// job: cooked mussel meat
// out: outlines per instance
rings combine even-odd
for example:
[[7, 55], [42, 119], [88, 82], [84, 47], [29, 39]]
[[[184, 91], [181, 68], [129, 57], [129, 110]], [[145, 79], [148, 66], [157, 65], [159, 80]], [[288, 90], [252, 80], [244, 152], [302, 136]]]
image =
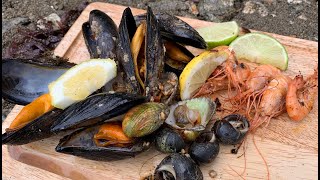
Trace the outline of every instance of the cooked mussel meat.
[[201, 180], [203, 179], [203, 175], [198, 165], [189, 157], [185, 155], [177, 153], [173, 153], [162, 160], [155, 170], [154, 175], [154, 179], [157, 180]]
[[10, 102], [21, 105], [25, 105], [30, 103], [39, 96], [43, 94], [48, 93], [48, 84], [55, 80], [59, 77], [71, 67], [75, 65], [73, 64], [60, 61], [59, 63], [55, 64], [49, 64], [39, 63], [38, 61], [30, 59], [21, 60], [19, 59], [2, 59], [2, 98]]
[[129, 137], [142, 137], [150, 134], [155, 131], [163, 124], [169, 113], [169, 109], [168, 108], [165, 104], [161, 103], [151, 102], [147, 102], [149, 103], [144, 103], [134, 107], [127, 112], [122, 122], [122, 127], [125, 134]]
[[82, 27], [82, 31], [85, 42], [90, 54], [91, 59], [92, 58], [108, 58], [115, 59], [116, 57], [116, 43], [118, 38], [118, 34], [117, 27], [113, 20], [106, 14], [103, 12], [99, 10], [92, 10], [89, 15], [89, 21], [84, 23]]
[[[155, 13], [156, 17], [159, 23], [159, 27], [161, 32], [161, 35], [167, 40], [183, 44], [192, 46], [197, 48], [204, 49], [207, 47], [207, 44], [198, 32], [188, 24], [180, 19], [176, 17], [166, 13]], [[144, 20], [146, 19], [146, 14], [140, 14], [142, 15], [135, 16], [136, 23], [139, 24]]]
[[87, 98], [66, 108], [53, 125], [51, 129], [53, 132], [57, 132], [72, 129], [88, 126], [94, 125], [100, 123], [102, 123], [107, 120], [117, 116], [125, 113], [131, 108], [144, 102], [145, 102], [145, 97], [137, 95], [125, 93], [98, 93]]
[[214, 133], [212, 132], [202, 132], [197, 139], [193, 142], [188, 150], [188, 154], [189, 153], [191, 158], [197, 162], [202, 163], [209, 163], [213, 161], [217, 156], [219, 152], [220, 148], [218, 141], [216, 138]]
[[132, 139], [125, 136], [122, 130], [121, 123], [114, 123], [114, 122], [83, 129], [78, 130], [62, 138], [56, 148], [57, 152], [74, 155], [94, 160], [103, 161], [119, 160], [122, 159], [132, 157], [146, 150], [150, 147], [150, 143], [148, 140], [139, 138], [140, 139]]
[[241, 143], [244, 138], [248, 132], [250, 126], [249, 122], [246, 117], [239, 114], [232, 114], [227, 116], [220, 120], [216, 121], [212, 129], [221, 143], [235, 145]]
[[158, 150], [162, 152], [167, 153], [179, 152], [186, 147], [186, 144], [180, 134], [174, 130], [166, 127], [161, 129], [155, 134], [155, 146], [157, 149]]
[[171, 59], [177, 61], [184, 62], [182, 63], [187, 63], [193, 59], [194, 57], [194, 55], [187, 49], [183, 46], [174, 42], [169, 41], [165, 41], [164, 44], [166, 51], [166, 56]]

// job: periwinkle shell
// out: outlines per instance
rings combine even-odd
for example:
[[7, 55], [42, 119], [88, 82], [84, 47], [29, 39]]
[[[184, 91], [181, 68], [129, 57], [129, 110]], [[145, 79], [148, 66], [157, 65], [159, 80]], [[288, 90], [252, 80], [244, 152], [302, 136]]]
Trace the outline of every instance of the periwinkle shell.
[[186, 145], [183, 139], [178, 132], [175, 131], [169, 128], [164, 128], [162, 129], [156, 133], [155, 142], [156, 149], [162, 152], [167, 153], [180, 152]]

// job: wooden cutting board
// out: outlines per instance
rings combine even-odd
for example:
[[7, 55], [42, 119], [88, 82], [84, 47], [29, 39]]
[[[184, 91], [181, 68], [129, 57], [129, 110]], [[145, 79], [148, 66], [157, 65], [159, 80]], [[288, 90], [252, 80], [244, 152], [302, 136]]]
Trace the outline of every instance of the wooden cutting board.
[[[290, 120], [286, 114], [272, 120], [269, 126], [265, 129], [260, 129], [256, 134], [254, 138], [257, 146], [268, 164], [271, 179], [300, 179], [318, 179], [318, 101], [316, 101], [313, 109], [307, 117], [301, 122], [294, 122]], [[74, 179], [140, 179], [153, 172], [154, 169], [166, 155], [160, 153], [153, 149], [138, 155], [134, 158], [117, 161], [107, 162], [99, 162], [85, 159], [78, 157], [57, 153], [54, 149], [61, 137], [58, 136], [21, 146], [8, 146], [7, 148], [9, 153], [12, 158], [24, 163], [49, 171], [62, 176]], [[268, 174], [263, 160], [254, 146], [253, 141], [253, 137], [251, 134], [247, 140], [246, 153], [244, 158], [242, 148], [237, 155], [229, 153], [233, 146], [222, 146], [219, 154], [216, 160], [210, 164], [202, 165], [201, 168], [205, 179], [211, 179], [208, 173], [214, 170], [217, 174], [216, 179], [267, 179]], [[65, 36], [55, 51], [55, 55], [67, 58], [72, 62], [78, 63], [83, 61], [89, 59], [89, 54], [85, 46], [81, 31], [81, 27], [82, 23], [88, 20], [89, 12], [94, 9], [98, 9], [103, 11], [109, 15], [118, 25], [122, 14], [125, 7], [106, 3], [91, 3], [83, 12]], [[312, 74], [314, 69], [318, 63], [318, 46], [317, 42], [310, 41], [289, 37], [267, 33], [280, 41], [287, 49], [289, 56], [289, 68], [285, 73], [293, 77], [300, 72], [304, 75]], [[2, 134], [22, 108], [22, 106], [16, 105], [3, 124]], [[195, 28], [207, 26], [214, 23], [186, 18], [181, 18]], [[132, 8], [133, 15], [141, 14], [146, 11]], [[191, 49], [195, 55], [201, 52], [197, 49]], [[242, 174], [245, 166], [246, 168], [242, 178], [236, 174]], [[10, 166], [10, 164], [3, 164], [3, 166]]]

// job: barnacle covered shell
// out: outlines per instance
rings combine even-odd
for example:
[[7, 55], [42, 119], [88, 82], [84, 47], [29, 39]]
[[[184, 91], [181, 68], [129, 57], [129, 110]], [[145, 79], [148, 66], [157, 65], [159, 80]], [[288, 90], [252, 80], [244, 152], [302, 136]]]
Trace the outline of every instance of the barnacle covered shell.
[[149, 102], [147, 103], [141, 104], [132, 108], [126, 113], [122, 123], [122, 127], [125, 134], [129, 137], [140, 137], [148, 135], [155, 131], [163, 124], [169, 113], [169, 110], [166, 105], [162, 103]]

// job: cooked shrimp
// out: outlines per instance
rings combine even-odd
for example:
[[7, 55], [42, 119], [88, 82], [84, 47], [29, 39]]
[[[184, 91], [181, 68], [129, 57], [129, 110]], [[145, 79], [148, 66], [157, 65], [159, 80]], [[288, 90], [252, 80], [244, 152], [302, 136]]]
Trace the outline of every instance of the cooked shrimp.
[[[255, 111], [258, 107], [256, 103], [257, 100], [265, 90], [270, 80], [274, 79], [275, 76], [281, 75], [281, 71], [278, 69], [270, 65], [261, 65], [257, 67], [250, 73], [250, 74], [245, 83], [245, 89], [244, 91], [239, 93], [232, 99], [233, 103], [234, 104], [238, 104], [238, 108], [235, 108], [239, 110], [243, 107], [245, 107], [246, 114], [249, 118], [252, 111], [253, 106]], [[245, 102], [248, 105], [244, 106]]]
[[193, 97], [197, 97], [206, 95], [210, 95], [220, 90], [227, 90], [227, 88], [230, 93], [231, 88], [235, 88], [239, 91], [244, 84], [245, 84], [245, 80], [249, 77], [251, 71], [249, 66], [247, 64], [243, 63], [239, 63], [235, 58], [233, 51], [232, 51], [230, 56], [229, 59], [216, 68], [206, 82], [206, 83], [201, 86], [199, 90]]
[[310, 76], [305, 80], [303, 80], [303, 76], [301, 75], [297, 75], [289, 85], [288, 92], [286, 98], [286, 109], [288, 114], [291, 119], [295, 121], [299, 121], [306, 117], [311, 110], [312, 110], [317, 93], [318, 89], [318, 68], [316, 68], [314, 74]]
[[268, 125], [271, 118], [276, 117], [283, 113], [285, 110], [285, 102], [289, 84], [292, 80], [287, 76], [281, 74], [277, 76], [272, 80], [270, 82], [267, 86], [258, 100], [257, 105], [258, 103], [258, 108], [253, 119], [250, 120], [250, 130], [254, 130], [262, 124], [266, 122], [266, 126]]

